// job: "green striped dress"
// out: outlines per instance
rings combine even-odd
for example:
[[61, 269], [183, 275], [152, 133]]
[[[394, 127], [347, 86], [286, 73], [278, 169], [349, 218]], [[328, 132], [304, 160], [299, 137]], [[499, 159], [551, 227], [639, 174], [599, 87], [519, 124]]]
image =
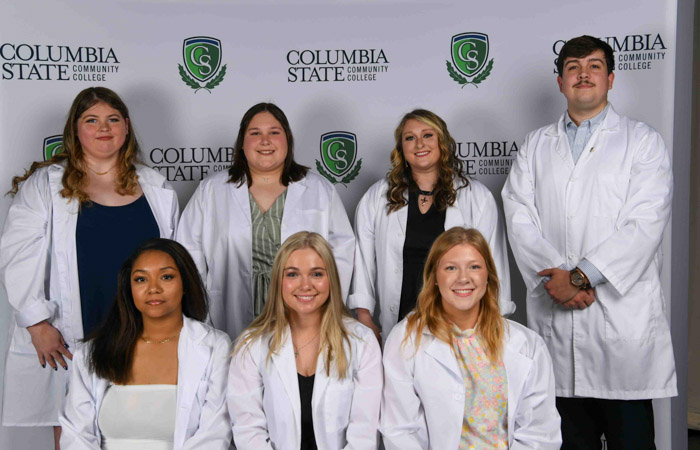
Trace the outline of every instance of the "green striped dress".
[[279, 195], [271, 207], [263, 214], [249, 191], [249, 197], [252, 225], [252, 258], [253, 280], [253, 306], [255, 317], [262, 313], [267, 298], [273, 261], [281, 244], [281, 224], [287, 192], [287, 190]]

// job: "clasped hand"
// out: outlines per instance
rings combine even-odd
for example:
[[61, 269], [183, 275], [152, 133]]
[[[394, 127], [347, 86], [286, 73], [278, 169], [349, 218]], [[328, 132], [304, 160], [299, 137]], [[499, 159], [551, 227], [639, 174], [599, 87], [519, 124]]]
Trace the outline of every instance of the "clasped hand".
[[583, 289], [579, 289], [571, 284], [569, 271], [557, 268], [550, 268], [539, 271], [537, 275], [549, 277], [551, 279], [544, 284], [545, 289], [556, 304], [568, 309], [584, 309], [591, 305], [595, 300], [595, 292], [593, 288]]

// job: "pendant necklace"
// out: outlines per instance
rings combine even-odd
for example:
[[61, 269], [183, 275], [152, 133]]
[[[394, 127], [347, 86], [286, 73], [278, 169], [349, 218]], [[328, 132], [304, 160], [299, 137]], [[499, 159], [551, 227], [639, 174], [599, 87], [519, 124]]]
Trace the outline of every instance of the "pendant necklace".
[[420, 195], [422, 196], [420, 199], [420, 206], [423, 207], [427, 203], [428, 199], [427, 197], [432, 196], [434, 193], [434, 189], [430, 191], [426, 191], [422, 190], [419, 188], [418, 190]]
[[316, 340], [320, 333], [320, 330], [319, 333], [314, 336], [313, 338], [303, 345], [299, 347], [294, 346], [294, 351], [295, 357], [298, 357], [299, 355], [299, 351], [307, 346], [311, 343]]

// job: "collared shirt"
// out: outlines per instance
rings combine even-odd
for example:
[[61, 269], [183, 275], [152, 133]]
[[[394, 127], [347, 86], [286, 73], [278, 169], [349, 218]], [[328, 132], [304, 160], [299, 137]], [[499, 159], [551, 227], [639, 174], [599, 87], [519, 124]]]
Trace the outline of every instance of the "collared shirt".
[[606, 116], [610, 106], [609, 102], [602, 111], [592, 118], [582, 121], [578, 127], [570, 117], [567, 110], [565, 117], [565, 127], [574, 163], [577, 163], [586, 145], [593, 134], [602, 123]]

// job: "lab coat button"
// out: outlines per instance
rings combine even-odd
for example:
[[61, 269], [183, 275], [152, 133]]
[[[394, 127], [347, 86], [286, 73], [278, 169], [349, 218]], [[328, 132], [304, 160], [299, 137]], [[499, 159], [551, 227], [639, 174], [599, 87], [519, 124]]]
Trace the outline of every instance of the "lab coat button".
[[453, 396], [454, 400], [458, 401], [460, 400], [464, 400], [464, 395], [459, 393], [454, 393]]
[[571, 220], [575, 217], [572, 215], [571, 215], [567, 216], [568, 221], [569, 220]]
[[394, 305], [390, 307], [390, 311], [393, 312], [397, 312], [398, 309], [396, 305]]

